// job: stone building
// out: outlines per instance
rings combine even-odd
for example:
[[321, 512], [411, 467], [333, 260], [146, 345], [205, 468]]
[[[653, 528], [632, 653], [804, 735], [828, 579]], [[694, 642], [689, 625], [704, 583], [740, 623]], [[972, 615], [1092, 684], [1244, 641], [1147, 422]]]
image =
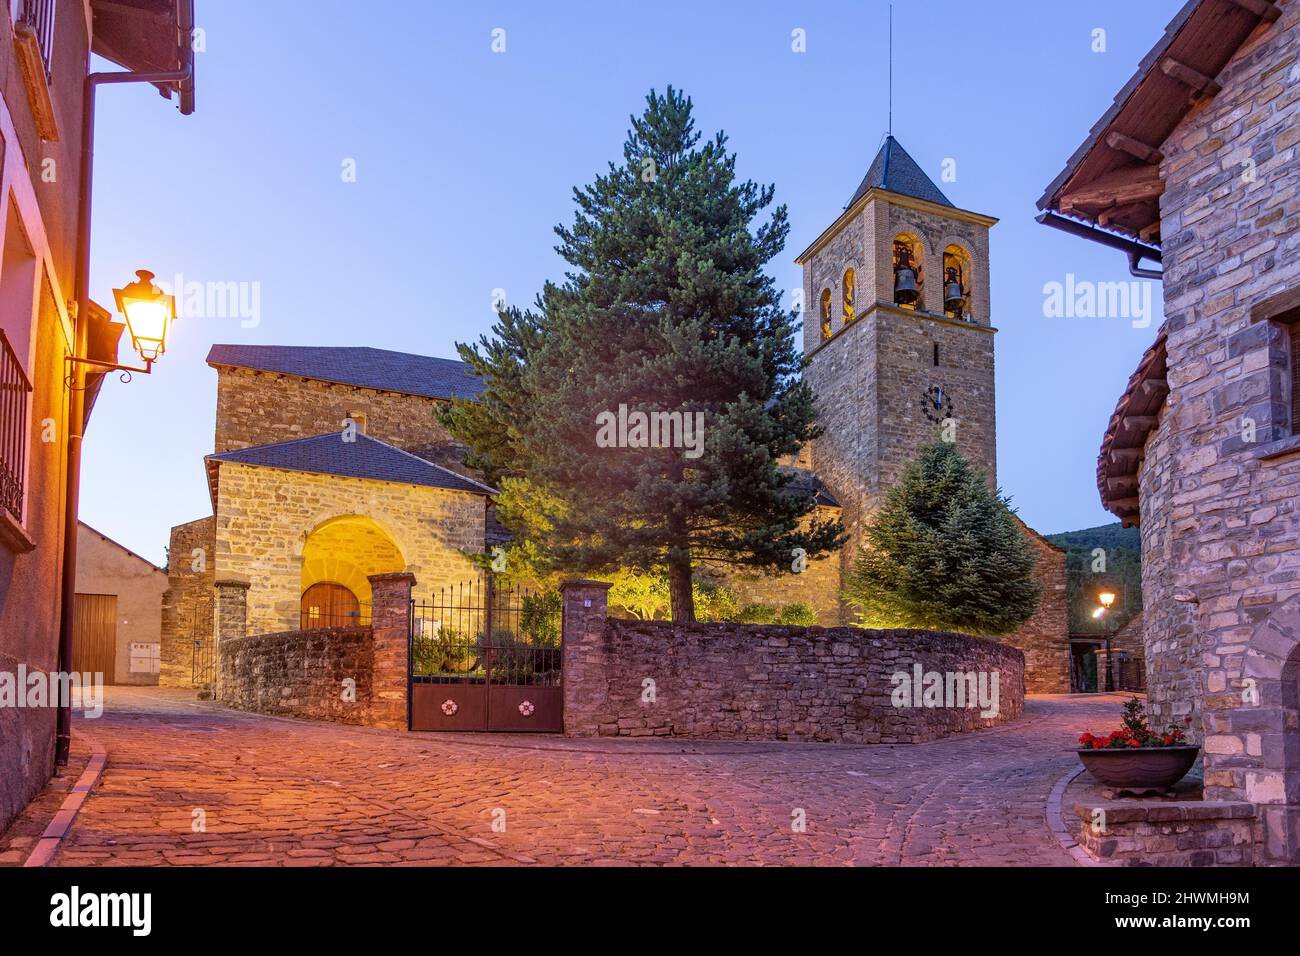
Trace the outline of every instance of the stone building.
[[81, 521], [79, 525], [76, 576], [77, 623], [73, 655], [73, 671], [102, 673], [106, 684], [133, 685], [154, 685], [158, 684], [161, 600], [168, 583], [166, 571]]
[[459, 362], [373, 349], [216, 345], [207, 360], [218, 372], [215, 448], [205, 461], [214, 514], [173, 528], [169, 550], [169, 587], [164, 598], [161, 679], [163, 686], [205, 685], [213, 681], [215, 605], [222, 586], [245, 587], [249, 633], [285, 632], [303, 628], [369, 623], [370, 575], [409, 571], [417, 575], [416, 597], [427, 600], [438, 588], [459, 583], [476, 573], [462, 552], [482, 552], [488, 527], [487, 506], [493, 489], [437, 463], [459, 460], [459, 451], [435, 417], [439, 405], [454, 397], [476, 395], [480, 386]]
[[[0, 5], [0, 217], [0, 500], [0, 674], [51, 675], [71, 669], [59, 637], [65, 623], [73, 627], [75, 598], [67, 593], [78, 533], [67, 506], [70, 436], [83, 436], [104, 378], [102, 371], [86, 374], [80, 420], [71, 414], [74, 393], [69, 388], [70, 357], [116, 363], [123, 326], [88, 298], [89, 260], [77, 252], [91, 247], [90, 219], [82, 214], [84, 163], [91, 163], [90, 142], [83, 140], [92, 54], [128, 71], [177, 71], [190, 60], [185, 16], [193, 7], [183, 3], [124, 4], [95, 0], [56, 3], [13, 0]], [[55, 707], [0, 706], [0, 833], [47, 781], [55, 766], [58, 725]], [[181, 112], [194, 112], [194, 86], [189, 80], [180, 85]], [[171, 131], [153, 117], [148, 128], [159, 137]], [[178, 90], [165, 83], [158, 88], [169, 97]], [[74, 306], [80, 298], [86, 303], [81, 315]]]
[[[215, 586], [247, 584], [247, 619], [250, 632], [286, 631], [310, 624], [311, 598], [320, 593], [364, 616], [370, 575], [412, 569], [421, 596], [473, 573], [460, 551], [482, 552], [492, 524], [484, 509], [491, 491], [463, 471], [463, 451], [437, 422], [436, 409], [451, 398], [477, 396], [481, 386], [463, 363], [375, 349], [216, 345], [207, 358], [218, 374], [215, 450], [207, 460], [214, 515], [172, 529], [170, 585], [164, 608], [163, 683], [186, 685], [210, 681]], [[840, 598], [842, 576], [856, 553], [862, 522], [919, 449], [950, 424], [960, 448], [996, 482], [993, 340], [988, 292], [988, 229], [995, 220], [953, 207], [891, 136], [846, 211], [803, 256], [806, 301], [822, 303], [805, 321], [804, 342], [825, 435], [787, 463], [817, 497], [819, 517], [843, 515], [852, 537], [848, 549], [810, 563], [804, 572], [767, 576], [707, 569], [736, 592], [741, 604], [811, 603], [822, 625], [844, 624], [850, 617]], [[1043, 603], [1034, 618], [1006, 640], [1026, 655], [1026, 688], [1033, 693], [1069, 691], [1069, 656], [1063, 552], [1026, 527], [1043, 586]], [[900, 304], [895, 294], [896, 265], [905, 243], [919, 290], [913, 302]], [[339, 438], [349, 421], [363, 434], [350, 444]]]
[[[1154, 342], [1142, 357], [1104, 433], [1096, 477], [1102, 502], [1129, 524], [1140, 524], [1143, 550], [1144, 637], [1150, 708], [1158, 722], [1191, 717], [1194, 736], [1205, 745], [1204, 798], [1246, 804], [1257, 820], [1255, 862], [1300, 861], [1300, 514], [1300, 257], [1300, 161], [1300, 0], [1192, 0], [1185, 5], [1039, 202], [1043, 221], [1125, 252], [1135, 274], [1163, 279], [1166, 316]], [[1141, 269], [1141, 260], [1161, 263], [1162, 272]]]
[[[997, 487], [994, 337], [990, 297], [988, 231], [997, 220], [955, 207], [893, 137], [889, 135], [842, 213], [795, 261], [803, 267], [803, 344], [823, 435], [811, 444], [809, 465], [841, 506], [850, 541], [836, 558], [842, 575], [857, 556], [866, 521], [921, 447], [943, 435], [987, 475], [991, 487]], [[1026, 654], [1026, 688], [1033, 693], [1069, 691], [1069, 650], [1064, 552], [1025, 526], [1037, 563], [1043, 601], [1034, 617], [1006, 640]]]

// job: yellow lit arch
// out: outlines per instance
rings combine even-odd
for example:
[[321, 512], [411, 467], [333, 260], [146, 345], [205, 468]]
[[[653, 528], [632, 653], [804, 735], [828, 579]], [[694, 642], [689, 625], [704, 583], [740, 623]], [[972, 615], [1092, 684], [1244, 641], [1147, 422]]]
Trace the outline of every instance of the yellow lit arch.
[[372, 519], [357, 515], [348, 515], [327, 520], [311, 532], [304, 542], [300, 594], [317, 583], [334, 583], [344, 586], [363, 603], [370, 603], [371, 593], [368, 575], [400, 572], [406, 569], [406, 562], [398, 547], [386, 531]]

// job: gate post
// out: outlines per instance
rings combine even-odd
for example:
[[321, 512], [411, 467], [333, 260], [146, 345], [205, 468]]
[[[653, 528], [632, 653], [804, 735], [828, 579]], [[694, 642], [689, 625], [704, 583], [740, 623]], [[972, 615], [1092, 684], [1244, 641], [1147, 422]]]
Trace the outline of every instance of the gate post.
[[565, 736], [596, 736], [599, 731], [597, 716], [602, 711], [607, 690], [602, 645], [602, 639], [607, 613], [607, 593], [612, 584], [590, 580], [574, 580], [561, 583], [562, 615], [563, 724]]
[[372, 591], [373, 666], [370, 705], [369, 726], [408, 730], [408, 699], [410, 664], [411, 591], [416, 579], [409, 571], [368, 576]]
[[[227, 641], [247, 635], [247, 594], [251, 583], [246, 576], [232, 576], [215, 581], [214, 633], [210, 639], [215, 643], [211, 653], [212, 663], [210, 671], [211, 686], [206, 690], [212, 699], [221, 700], [223, 664], [222, 649]], [[200, 688], [200, 699], [207, 699], [204, 689]]]

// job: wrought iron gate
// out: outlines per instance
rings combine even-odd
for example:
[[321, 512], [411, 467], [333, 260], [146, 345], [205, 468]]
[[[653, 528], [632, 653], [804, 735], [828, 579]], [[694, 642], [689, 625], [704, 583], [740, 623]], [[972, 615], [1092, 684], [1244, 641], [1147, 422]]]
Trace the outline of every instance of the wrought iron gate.
[[559, 598], [518, 589], [498, 587], [490, 576], [440, 590], [429, 603], [412, 602], [410, 634], [410, 728], [423, 731], [473, 731], [560, 732], [563, 720]]

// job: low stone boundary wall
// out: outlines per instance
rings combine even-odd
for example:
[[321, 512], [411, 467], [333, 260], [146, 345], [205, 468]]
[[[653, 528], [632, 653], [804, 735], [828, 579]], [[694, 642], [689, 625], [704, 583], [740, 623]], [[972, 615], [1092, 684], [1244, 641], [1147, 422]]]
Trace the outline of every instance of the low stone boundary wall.
[[1135, 800], [1118, 800], [1086, 805], [1082, 803], [1075, 804], [1075, 813], [1082, 821], [1078, 843], [1093, 859], [1113, 865], [1142, 866], [1255, 866], [1255, 847], [1258, 837], [1255, 805], [1237, 801], [1183, 801], [1147, 802]]
[[[866, 743], [916, 743], [1015, 720], [1022, 713], [1024, 688], [1023, 652], [995, 641], [942, 632], [723, 624], [679, 624], [608, 619], [605, 612], [605, 584], [583, 581], [564, 585], [564, 648], [565, 732], [570, 735], [669, 736], [730, 739], [772, 739]], [[958, 675], [972, 675], [989, 705], [996, 685], [996, 710], [983, 715], [978, 701], [945, 694], [969, 687]]]
[[247, 579], [226, 578], [216, 581], [217, 701], [241, 710], [395, 729], [408, 728], [409, 655], [412, 573], [401, 572], [369, 576], [373, 620], [369, 627], [311, 629], [256, 635], [247, 635]]
[[[241, 637], [223, 641], [220, 648], [219, 701], [228, 707], [265, 714], [290, 716], [360, 725], [370, 723], [374, 660], [373, 635], [370, 627], [303, 630]], [[351, 687], [344, 682], [350, 680], [356, 683]]]

